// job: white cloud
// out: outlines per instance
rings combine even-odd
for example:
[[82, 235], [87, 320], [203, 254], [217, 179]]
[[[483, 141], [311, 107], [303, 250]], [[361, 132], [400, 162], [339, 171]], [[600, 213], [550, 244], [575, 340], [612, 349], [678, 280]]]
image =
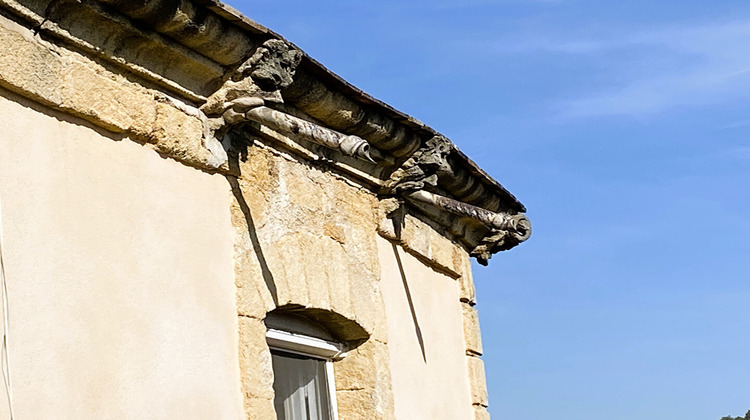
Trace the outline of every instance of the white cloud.
[[698, 106], [718, 104], [730, 99], [743, 92], [750, 91], [750, 83], [743, 81], [741, 86], [731, 82], [722, 74], [725, 70], [719, 62], [718, 65], [705, 65], [700, 68], [675, 68], [673, 72], [654, 74], [645, 74], [630, 81], [622, 87], [608, 88], [562, 102], [557, 106], [560, 117], [577, 117], [615, 115], [646, 116], [670, 110], [682, 106]]
[[734, 158], [740, 159], [743, 160], [750, 160], [750, 146], [742, 146], [729, 150], [728, 155]]
[[[539, 54], [586, 55], [600, 71], [596, 89], [566, 100], [556, 105], [559, 116], [566, 118], [613, 115], [649, 116], [683, 106], [705, 106], [750, 96], [750, 56], [747, 52], [747, 46], [750, 42], [750, 19], [697, 25], [678, 25], [657, 29], [634, 31], [619, 29], [599, 30], [597, 35], [575, 37], [565, 34], [532, 34], [523, 39], [507, 40], [497, 43], [495, 51], [505, 54]], [[610, 81], [602, 85], [601, 78]]]
[[745, 119], [737, 121], [736, 121], [722, 126], [717, 128], [721, 130], [739, 128], [749, 126], [750, 126], [750, 119]]

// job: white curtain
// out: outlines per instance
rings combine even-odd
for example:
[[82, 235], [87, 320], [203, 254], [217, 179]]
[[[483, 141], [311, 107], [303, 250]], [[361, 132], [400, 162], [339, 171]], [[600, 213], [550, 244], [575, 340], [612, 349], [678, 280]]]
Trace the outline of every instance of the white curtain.
[[330, 400], [328, 393], [328, 385], [326, 375], [326, 361], [312, 358], [274, 351], [272, 357], [274, 375], [275, 405], [278, 420], [331, 420]]

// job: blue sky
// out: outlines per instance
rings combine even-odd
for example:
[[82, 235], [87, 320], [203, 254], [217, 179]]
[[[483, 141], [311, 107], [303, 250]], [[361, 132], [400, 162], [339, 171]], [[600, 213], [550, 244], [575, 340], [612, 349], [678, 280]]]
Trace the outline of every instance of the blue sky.
[[722, 415], [741, 415], [750, 409], [750, 199], [750, 4], [745, 1], [602, 1], [564, 0], [382, 1], [376, 2], [235, 0], [230, 3], [250, 17], [280, 33], [350, 82], [441, 131], [525, 203], [535, 231], [531, 239], [516, 249], [495, 256], [487, 268], [475, 266], [492, 416], [497, 419], [718, 420]]

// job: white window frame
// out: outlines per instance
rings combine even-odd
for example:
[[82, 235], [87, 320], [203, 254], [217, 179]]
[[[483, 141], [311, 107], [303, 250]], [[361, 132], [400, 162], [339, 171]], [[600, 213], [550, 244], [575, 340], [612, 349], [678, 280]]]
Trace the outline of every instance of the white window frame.
[[340, 360], [346, 356], [346, 348], [343, 344], [329, 341], [318, 338], [276, 329], [268, 328], [266, 335], [266, 340], [270, 349], [309, 357], [325, 361], [327, 387], [329, 396], [330, 410], [333, 420], [338, 420], [337, 408], [336, 391], [334, 377], [333, 361]]

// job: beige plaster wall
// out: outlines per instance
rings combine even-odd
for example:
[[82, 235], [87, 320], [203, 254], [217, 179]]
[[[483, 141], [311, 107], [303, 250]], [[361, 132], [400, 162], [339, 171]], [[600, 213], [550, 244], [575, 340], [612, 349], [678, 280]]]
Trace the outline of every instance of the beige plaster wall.
[[[191, 169], [127, 139], [118, 139], [4, 92], [0, 98], [0, 179], [10, 311], [10, 354], [16, 416], [20, 419], [234, 419], [242, 417], [238, 353], [229, 183], [222, 177]], [[5, 397], [0, 398], [0, 417], [6, 418]]]
[[[11, 353], [18, 417], [45, 418], [273, 418], [273, 378], [262, 318], [275, 308], [305, 308], [336, 314], [328, 326], [347, 340], [364, 330], [370, 339], [334, 365], [340, 419], [447, 418], [486, 418], [487, 399], [468, 254], [431, 226], [408, 214], [397, 226], [386, 217], [382, 200], [332, 169], [337, 164], [283, 148], [284, 137], [256, 139], [230, 171], [237, 176], [211, 175], [159, 156], [155, 151], [197, 169], [215, 168], [216, 156], [206, 148], [202, 122], [192, 111], [112, 67], [36, 36], [31, 30], [0, 16], [0, 45], [15, 53], [0, 55], [0, 86], [67, 114], [61, 114], [3, 91], [0, 100], [0, 187], [6, 215], [6, 242], [11, 300]], [[390, 244], [377, 234], [403, 245], [404, 282]], [[404, 301], [404, 283], [411, 289], [415, 316]], [[423, 336], [424, 355], [414, 335], [415, 317]]]
[[434, 270], [401, 248], [378, 236], [377, 242], [381, 267], [381, 286], [386, 313], [389, 342], [388, 346], [396, 419], [474, 419], [467, 369], [465, 338], [458, 280]]
[[163, 93], [145, 86], [130, 74], [67, 48], [60, 43], [51, 42], [34, 31], [0, 15], [0, 52], [0, 86], [25, 97], [52, 108], [83, 119], [98, 127], [130, 138], [190, 166], [207, 169], [215, 168], [221, 159], [206, 146], [217, 143], [203, 137], [204, 126], [195, 111], [172, 100]]

